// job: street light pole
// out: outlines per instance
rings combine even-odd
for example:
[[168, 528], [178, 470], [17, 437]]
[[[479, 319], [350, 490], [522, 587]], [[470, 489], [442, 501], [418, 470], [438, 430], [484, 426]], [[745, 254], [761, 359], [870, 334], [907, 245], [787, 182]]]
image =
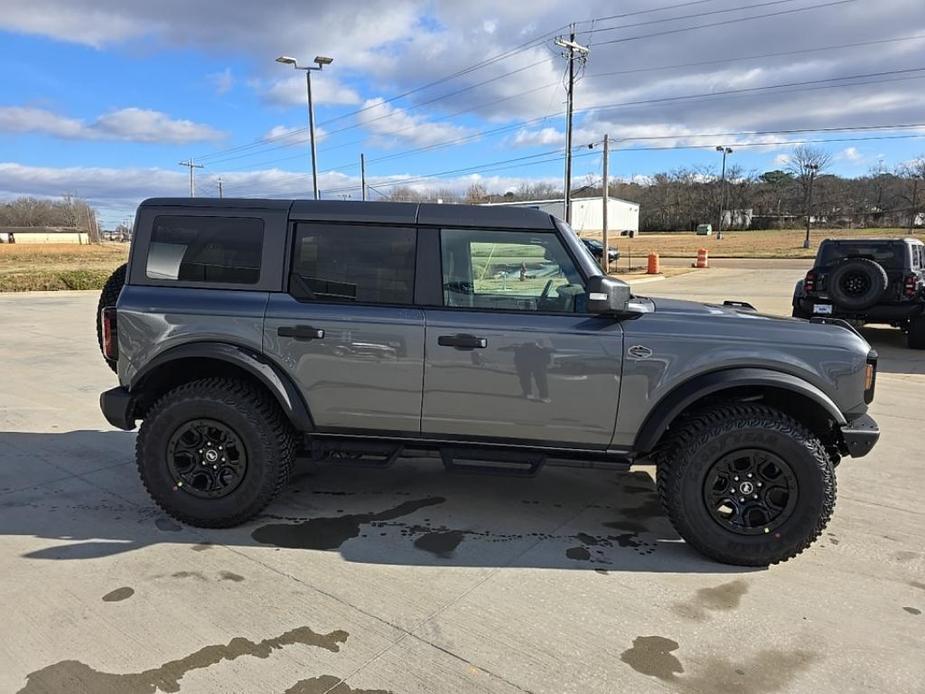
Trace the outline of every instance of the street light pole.
[[724, 210], [726, 203], [726, 157], [734, 152], [731, 148], [724, 146], [717, 146], [716, 151], [721, 152], [723, 156], [722, 163], [721, 186], [721, 198], [719, 210], [719, 215], [717, 229], [717, 240], [723, 240], [723, 235], [722, 231], [724, 218]]
[[300, 66], [295, 58], [287, 56], [280, 56], [275, 60], [280, 63], [293, 65], [294, 69], [304, 71], [306, 76], [306, 85], [311, 154], [313, 196], [315, 200], [319, 200], [319, 193], [317, 177], [317, 169], [315, 135], [313, 107], [311, 84], [311, 71], [320, 71], [324, 66], [333, 63], [333, 58], [322, 56], [316, 56], [314, 60], [317, 66]]
[[811, 247], [810, 242], [810, 236], [812, 209], [814, 181], [819, 168], [819, 164], [807, 164], [806, 168], [809, 172], [809, 182], [807, 199], [806, 222], [806, 231], [803, 248], [808, 249]]

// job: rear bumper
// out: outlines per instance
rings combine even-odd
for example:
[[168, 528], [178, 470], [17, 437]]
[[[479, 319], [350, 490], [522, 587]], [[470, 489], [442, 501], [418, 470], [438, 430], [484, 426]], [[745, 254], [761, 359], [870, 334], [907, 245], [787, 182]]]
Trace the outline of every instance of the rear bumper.
[[865, 414], [847, 423], [841, 427], [842, 440], [847, 454], [855, 458], [863, 457], [870, 452], [879, 439], [880, 431], [877, 422], [871, 417]]
[[135, 428], [135, 419], [133, 415], [134, 407], [134, 399], [125, 387], [118, 387], [103, 392], [100, 397], [100, 406], [105, 419], [114, 427], [128, 431]]
[[796, 300], [796, 306], [806, 314], [815, 315], [814, 308], [816, 304], [822, 304], [832, 306], [832, 314], [817, 314], [838, 318], [853, 320], [859, 320], [870, 323], [889, 323], [905, 321], [923, 314], [925, 310], [925, 304], [915, 301], [886, 304], [878, 304], [866, 310], [857, 312], [845, 311], [834, 305], [832, 301], [816, 297], [810, 298], [803, 297]]

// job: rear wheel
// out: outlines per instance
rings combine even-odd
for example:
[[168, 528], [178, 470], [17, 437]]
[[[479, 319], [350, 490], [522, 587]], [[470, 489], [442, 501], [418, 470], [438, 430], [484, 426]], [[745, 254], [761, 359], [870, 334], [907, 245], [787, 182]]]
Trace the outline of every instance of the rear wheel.
[[765, 566], [791, 559], [812, 544], [826, 526], [834, 507], [836, 486], [832, 462], [818, 438], [786, 414], [764, 405], [732, 404], [701, 411], [682, 421], [660, 451], [657, 471], [659, 496], [676, 530], [688, 543], [707, 556], [724, 563], [748, 566]]
[[103, 348], [102, 323], [101, 315], [104, 308], [115, 306], [125, 282], [127, 265], [123, 264], [114, 271], [107, 280], [102, 288], [98, 304], [96, 316], [96, 328], [99, 348], [104, 359], [109, 367], [115, 372], [117, 368], [117, 362], [106, 357]]
[[909, 325], [907, 337], [907, 343], [910, 348], [915, 349], [925, 349], [925, 316], [917, 316], [909, 321]]
[[157, 504], [173, 517], [187, 524], [203, 527], [230, 527], [244, 522], [260, 512], [275, 496], [288, 480], [294, 453], [294, 440], [290, 425], [277, 405], [265, 391], [235, 379], [211, 378], [185, 384], [167, 393], [155, 403], [145, 417], [136, 442], [136, 459], [143, 483]]

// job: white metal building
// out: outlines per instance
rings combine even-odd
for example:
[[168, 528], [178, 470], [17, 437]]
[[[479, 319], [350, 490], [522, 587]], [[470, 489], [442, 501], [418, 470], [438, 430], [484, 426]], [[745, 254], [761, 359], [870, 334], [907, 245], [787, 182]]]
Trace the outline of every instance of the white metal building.
[[[603, 226], [603, 197], [572, 198], [572, 228], [577, 232], [600, 232]], [[633, 231], [638, 233], [639, 225], [639, 204], [617, 198], [610, 197], [608, 201], [608, 225], [611, 232]], [[543, 210], [561, 219], [565, 219], [565, 204], [564, 199], [559, 199], [494, 203], [489, 204], [528, 207]]]

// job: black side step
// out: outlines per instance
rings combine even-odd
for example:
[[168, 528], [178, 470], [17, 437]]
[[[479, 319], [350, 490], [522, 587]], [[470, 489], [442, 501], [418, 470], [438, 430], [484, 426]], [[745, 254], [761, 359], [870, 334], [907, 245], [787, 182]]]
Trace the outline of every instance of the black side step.
[[494, 449], [456, 448], [442, 447], [440, 452], [446, 472], [527, 477], [532, 477], [540, 470], [546, 461], [546, 456], [541, 453], [513, 451]]
[[314, 440], [310, 441], [310, 456], [312, 460], [330, 462], [340, 466], [383, 469], [392, 466], [402, 453], [404, 449], [403, 445], [394, 443], [352, 442]]

